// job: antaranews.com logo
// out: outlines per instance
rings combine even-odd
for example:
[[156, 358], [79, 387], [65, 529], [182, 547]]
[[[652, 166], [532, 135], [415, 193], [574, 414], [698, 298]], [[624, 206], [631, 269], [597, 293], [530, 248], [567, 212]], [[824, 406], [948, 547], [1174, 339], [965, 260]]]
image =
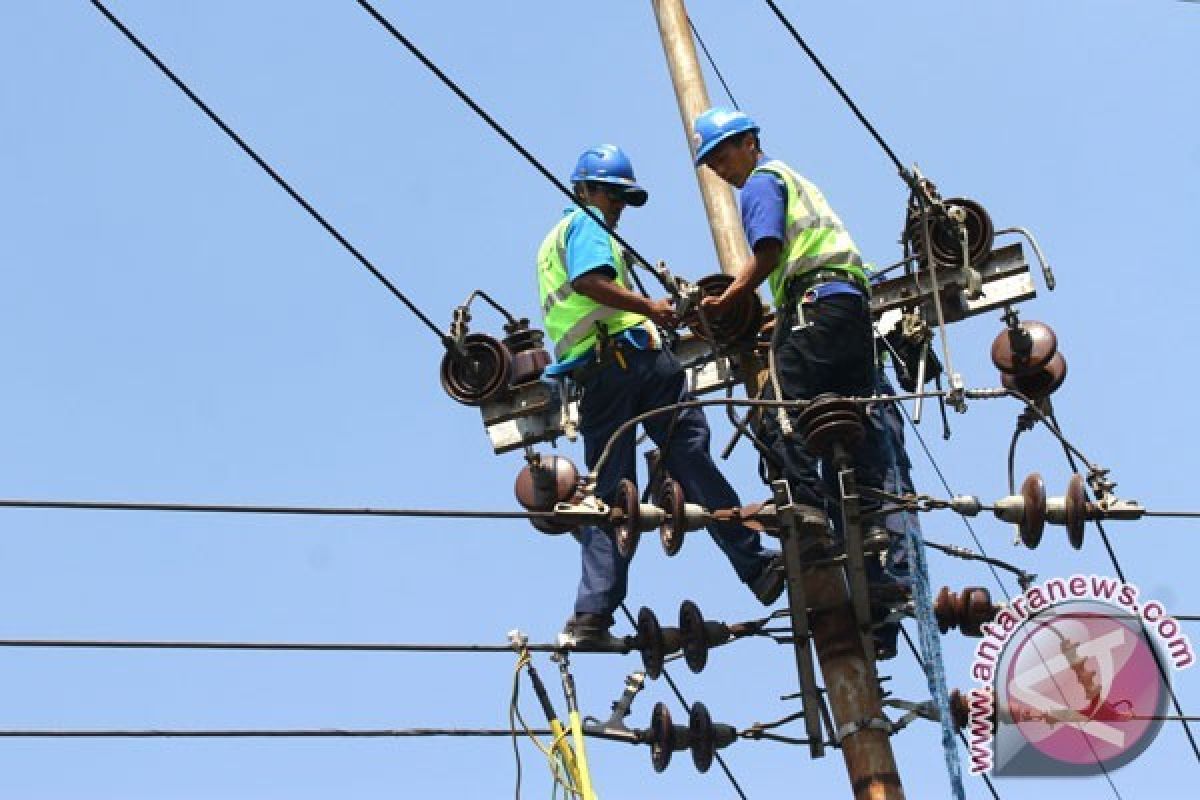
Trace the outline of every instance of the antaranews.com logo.
[[970, 773], [991, 772], [999, 776], [1082, 776], [1116, 769], [1137, 757], [1151, 744], [1161, 728], [1169, 697], [1168, 670], [1188, 668], [1195, 662], [1191, 642], [1159, 601], [1138, 602], [1138, 588], [1107, 576], [1077, 575], [1045, 581], [1026, 590], [982, 627], [983, 639], [976, 648], [971, 677], [980, 684], [968, 694]]

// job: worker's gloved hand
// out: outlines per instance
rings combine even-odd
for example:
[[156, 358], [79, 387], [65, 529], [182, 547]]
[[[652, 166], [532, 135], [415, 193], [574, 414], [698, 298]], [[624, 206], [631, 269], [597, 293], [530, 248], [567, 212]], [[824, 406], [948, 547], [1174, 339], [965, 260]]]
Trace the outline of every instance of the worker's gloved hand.
[[649, 300], [646, 315], [659, 326], [669, 330], [674, 330], [678, 325], [678, 317], [675, 310], [673, 301], [669, 298], [661, 298], [656, 300]]

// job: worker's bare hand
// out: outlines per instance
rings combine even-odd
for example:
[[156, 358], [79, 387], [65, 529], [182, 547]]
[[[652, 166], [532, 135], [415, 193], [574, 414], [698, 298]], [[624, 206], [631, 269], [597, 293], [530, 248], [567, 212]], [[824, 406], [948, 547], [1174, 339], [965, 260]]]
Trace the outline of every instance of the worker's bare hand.
[[646, 315], [659, 326], [669, 330], [674, 330], [678, 325], [678, 319], [672, 301], [666, 298], [659, 298], [661, 299], [649, 301], [649, 307]]
[[730, 312], [736, 304], [739, 298], [740, 293], [735, 291], [731, 287], [720, 295], [706, 297], [702, 299], [701, 304], [702, 309], [707, 313], [715, 317], [721, 317]]

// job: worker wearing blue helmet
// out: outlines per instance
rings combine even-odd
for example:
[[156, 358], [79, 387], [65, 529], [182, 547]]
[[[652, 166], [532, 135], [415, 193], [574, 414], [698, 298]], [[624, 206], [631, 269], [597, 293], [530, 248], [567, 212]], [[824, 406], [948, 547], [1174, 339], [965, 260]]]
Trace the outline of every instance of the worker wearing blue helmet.
[[[584, 208], [615, 230], [625, 206], [641, 207], [649, 195], [637, 182], [629, 158], [615, 145], [601, 145], [584, 151], [570, 177], [580, 207], [569, 207], [543, 241], [538, 254], [538, 276], [545, 331], [553, 343], [556, 362], [547, 369], [548, 376], [568, 377], [581, 390], [580, 425], [589, 471], [617, 428], [635, 416], [688, 398], [685, 373], [672, 351], [664, 345], [660, 326], [671, 330], [678, 323], [670, 299], [652, 300], [630, 290], [627, 261], [618, 242]], [[674, 416], [665, 413], [646, 420], [642, 426], [661, 451], [666, 471], [679, 482], [687, 499], [714, 509], [741, 506], [740, 498], [715, 466], [709, 451], [710, 432], [702, 410], [690, 407]], [[619, 553], [611, 533], [585, 526], [579, 536], [582, 547], [582, 574], [565, 637], [577, 645], [610, 642], [613, 613], [625, 599], [630, 561]], [[725, 523], [708, 528], [738, 575], [764, 604], [774, 603], [783, 590], [783, 576], [778, 554], [764, 549], [757, 533], [739, 524]], [[596, 496], [611, 504], [621, 479], [636, 481], [636, 433], [631, 429], [617, 441], [597, 479]]]
[[[772, 351], [780, 392], [785, 399], [810, 399], [826, 392], [850, 397], [875, 394], [876, 372], [867, 274], [856, 244], [819, 189], [784, 162], [765, 156], [757, 123], [739, 110], [712, 108], [694, 120], [693, 139], [696, 166], [708, 168], [739, 190], [743, 225], [752, 254], [723, 294], [703, 302], [717, 316], [733, 307], [740, 297], [767, 281], [777, 314]], [[800, 436], [785, 434], [777, 415], [765, 414], [765, 440], [782, 467], [797, 502], [830, 511], [836, 507], [836, 488], [820, 480], [818, 460], [806, 450]], [[880, 425], [867, 424], [865, 441], [852, 453], [861, 486], [882, 489], [887, 461]], [[885, 528], [873, 524], [865, 533], [867, 547], [884, 551], [892, 542]], [[864, 513], [880, 509], [878, 500], [863, 498]]]

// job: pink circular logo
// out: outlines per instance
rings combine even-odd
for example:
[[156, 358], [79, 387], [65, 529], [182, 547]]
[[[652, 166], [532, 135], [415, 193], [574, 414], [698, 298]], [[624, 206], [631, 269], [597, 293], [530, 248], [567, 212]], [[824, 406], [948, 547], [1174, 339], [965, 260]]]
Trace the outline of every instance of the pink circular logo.
[[997, 729], [1015, 730], [1020, 736], [998, 737], [997, 744], [1008, 739], [1010, 774], [1081, 774], [1116, 768], [1135, 758], [1152, 742], [1161, 726], [1167, 697], [1164, 681], [1151, 644], [1135, 618], [1114, 607], [1094, 601], [1082, 601], [1057, 607], [1025, 624], [1016, 632], [1006, 657]]

